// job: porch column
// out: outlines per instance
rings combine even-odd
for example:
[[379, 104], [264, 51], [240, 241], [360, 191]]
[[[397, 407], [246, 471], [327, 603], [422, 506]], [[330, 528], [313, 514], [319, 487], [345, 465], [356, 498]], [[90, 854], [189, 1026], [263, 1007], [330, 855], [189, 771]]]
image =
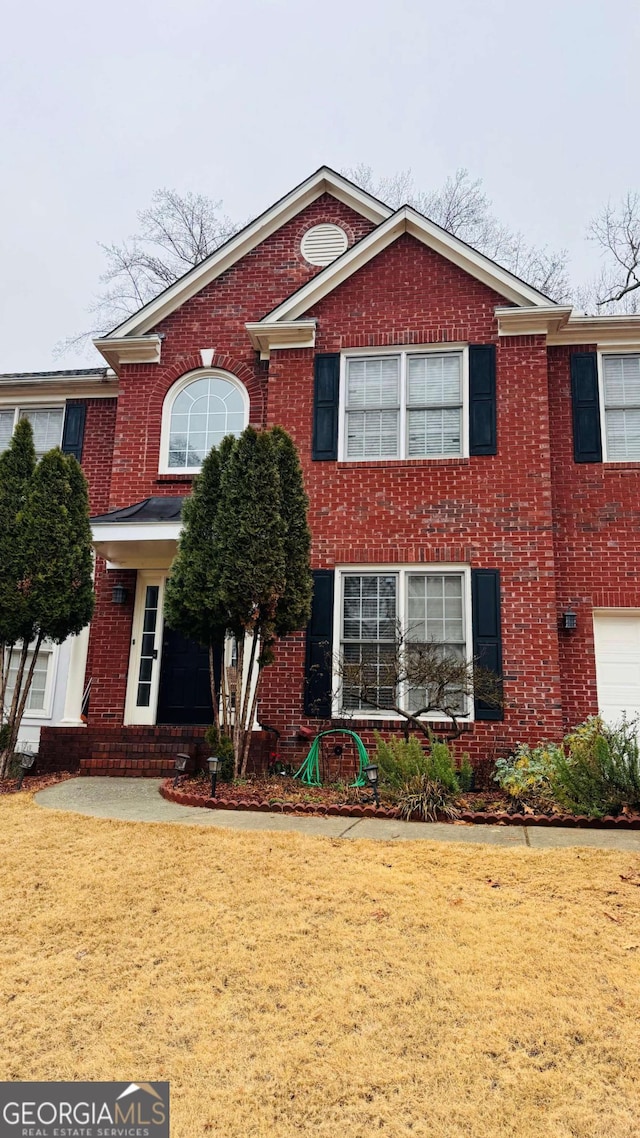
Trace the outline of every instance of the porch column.
[[90, 626], [88, 624], [78, 635], [72, 638], [64, 708], [64, 716], [58, 725], [70, 727], [82, 727], [86, 725], [81, 718], [82, 702], [84, 690], [89, 641]]

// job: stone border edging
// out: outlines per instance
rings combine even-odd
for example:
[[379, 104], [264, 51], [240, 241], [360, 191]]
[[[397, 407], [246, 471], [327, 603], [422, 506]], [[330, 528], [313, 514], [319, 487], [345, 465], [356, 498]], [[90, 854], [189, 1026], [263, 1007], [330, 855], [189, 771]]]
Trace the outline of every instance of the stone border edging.
[[[384, 819], [400, 819], [400, 813], [397, 808], [377, 808], [372, 805], [322, 805], [290, 803], [274, 803], [245, 799], [205, 798], [173, 788], [172, 779], [166, 779], [160, 787], [160, 794], [167, 800], [183, 806], [194, 806], [203, 808], [290, 814], [356, 818], [373, 817]], [[458, 820], [467, 823], [478, 824], [619, 829], [640, 830], [640, 815], [605, 816], [601, 819], [591, 819], [586, 816], [566, 815], [534, 815], [461, 811]], [[425, 821], [417, 816], [414, 821]], [[450, 821], [443, 818], [438, 821]]]

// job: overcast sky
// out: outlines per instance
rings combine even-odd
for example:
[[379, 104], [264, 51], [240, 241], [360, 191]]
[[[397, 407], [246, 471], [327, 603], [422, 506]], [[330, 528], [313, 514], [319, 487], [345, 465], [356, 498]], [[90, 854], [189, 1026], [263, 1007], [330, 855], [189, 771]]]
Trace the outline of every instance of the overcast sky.
[[120, 241], [136, 230], [136, 214], [161, 185], [222, 197], [226, 214], [241, 221], [257, 214], [324, 162], [339, 170], [364, 161], [385, 175], [411, 166], [418, 189], [437, 186], [460, 165], [482, 179], [499, 217], [533, 241], [570, 249], [572, 277], [582, 279], [597, 268], [596, 251], [583, 239], [587, 222], [606, 200], [640, 187], [640, 148], [638, 141], [640, 6], [636, 0], [539, 0], [527, 5], [509, 0], [331, 0], [309, 3], [304, 0], [115, 0], [98, 4], [87, 0], [23, 0], [4, 10], [0, 53], [0, 372], [84, 365], [87, 356], [54, 360], [55, 343], [91, 325], [86, 310], [97, 290], [103, 259], [96, 242]]

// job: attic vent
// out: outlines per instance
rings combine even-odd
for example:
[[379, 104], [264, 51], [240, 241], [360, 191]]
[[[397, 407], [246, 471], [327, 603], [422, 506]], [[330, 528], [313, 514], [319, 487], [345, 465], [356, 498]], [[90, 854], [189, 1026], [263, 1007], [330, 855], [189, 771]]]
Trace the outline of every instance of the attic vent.
[[301, 243], [301, 252], [306, 261], [312, 265], [321, 266], [327, 266], [348, 248], [348, 236], [342, 228], [334, 224], [321, 224], [311, 228], [305, 233]]

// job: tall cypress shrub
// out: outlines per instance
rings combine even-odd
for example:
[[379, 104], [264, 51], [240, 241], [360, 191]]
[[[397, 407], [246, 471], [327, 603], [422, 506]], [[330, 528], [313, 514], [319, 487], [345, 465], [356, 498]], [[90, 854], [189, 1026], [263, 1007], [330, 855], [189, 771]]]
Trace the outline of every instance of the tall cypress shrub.
[[[93, 612], [92, 553], [87, 487], [81, 468], [73, 456], [64, 456], [58, 448], [48, 452], [36, 466], [30, 426], [26, 421], [19, 423], [8, 450], [0, 459], [0, 524], [2, 528], [0, 584], [0, 635], [3, 645], [2, 734], [0, 753], [0, 777], [4, 777], [16, 742], [40, 650], [45, 639], [57, 644], [79, 632], [89, 623]], [[7, 681], [11, 659], [17, 660], [17, 672], [11, 699], [7, 701]]]
[[[234, 635], [237, 647], [233, 729], [234, 767], [236, 775], [246, 771], [260, 672], [267, 659], [259, 656], [260, 646], [272, 646], [277, 608], [286, 585], [284, 545], [285, 529], [281, 507], [280, 481], [274, 445], [269, 433], [247, 428], [238, 439], [222, 474], [214, 546], [214, 556], [220, 598], [227, 615], [227, 627]], [[250, 681], [257, 664], [258, 678], [253, 691]]]
[[274, 427], [270, 433], [275, 450], [280, 482], [281, 507], [284, 529], [285, 587], [276, 609], [275, 630], [278, 636], [283, 636], [305, 627], [310, 617], [312, 592], [312, 577], [310, 569], [311, 536], [307, 520], [308, 497], [304, 488], [302, 472], [297, 451], [292, 439], [281, 427]]
[[19, 641], [28, 643], [32, 632], [31, 611], [25, 589], [27, 570], [24, 545], [22, 519], [36, 463], [31, 424], [25, 418], [18, 423], [8, 447], [0, 456], [0, 660], [1, 664], [0, 685], [0, 778], [4, 777], [9, 753], [9, 743], [12, 732], [9, 718], [12, 702], [6, 707], [8, 678], [12, 663], [17, 663], [18, 677], [22, 677], [28, 650]]
[[[184, 503], [181, 534], [178, 549], [165, 590], [165, 618], [169, 626], [208, 648], [211, 692], [215, 726], [227, 731], [226, 711], [228, 704], [223, 690], [222, 706], [223, 712], [222, 725], [220, 721], [214, 664], [216, 647], [223, 653], [227, 621], [227, 615], [220, 599], [216, 566], [214, 556], [214, 531], [219, 506], [221, 473], [233, 450], [236, 440], [228, 435], [218, 447], [214, 447], [205, 458], [200, 473], [194, 481], [193, 493]], [[221, 683], [224, 689], [224, 673]]]
[[[238, 439], [228, 438], [206, 458], [191, 501], [185, 505], [183, 533], [167, 590], [165, 615], [169, 625], [204, 644], [223, 643], [225, 632], [234, 635], [237, 647], [237, 666], [232, 692], [222, 691], [223, 728], [232, 730], [235, 774], [245, 774], [262, 670], [273, 658], [273, 641], [306, 625], [309, 615], [311, 584], [309, 561], [310, 537], [307, 522], [307, 501], [295, 447], [287, 434], [278, 428], [261, 432], [248, 427]], [[212, 690], [216, 727], [219, 722], [211, 662]]]

